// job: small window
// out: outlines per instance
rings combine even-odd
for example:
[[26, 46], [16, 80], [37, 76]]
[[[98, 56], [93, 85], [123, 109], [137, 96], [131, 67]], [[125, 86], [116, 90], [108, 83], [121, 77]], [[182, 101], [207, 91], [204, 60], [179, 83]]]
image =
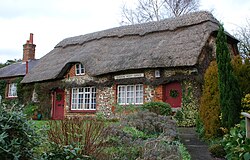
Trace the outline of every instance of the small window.
[[76, 66], [75, 71], [76, 75], [84, 75], [85, 74], [85, 70], [84, 66], [80, 63], [78, 63], [74, 66]]
[[135, 85], [118, 85], [118, 89], [117, 94], [118, 98], [117, 100], [118, 104], [124, 105], [135, 104], [143, 104], [143, 86], [142, 84], [139, 84]]
[[96, 110], [96, 88], [94, 87], [84, 87], [82, 88], [72, 88], [71, 103], [71, 110]]
[[155, 70], [155, 77], [158, 78], [160, 77], [160, 70]]
[[17, 84], [16, 83], [12, 83], [8, 85], [8, 97], [17, 97]]

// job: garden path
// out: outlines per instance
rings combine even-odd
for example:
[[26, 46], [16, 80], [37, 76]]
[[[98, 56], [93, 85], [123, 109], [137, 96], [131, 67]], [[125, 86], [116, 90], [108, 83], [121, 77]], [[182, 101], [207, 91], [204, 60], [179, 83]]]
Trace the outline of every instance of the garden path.
[[182, 143], [184, 144], [191, 156], [191, 160], [216, 160], [216, 158], [213, 158], [208, 150], [208, 145], [204, 142], [200, 141], [194, 127], [188, 128], [180, 127], [178, 128], [179, 134], [179, 136]]

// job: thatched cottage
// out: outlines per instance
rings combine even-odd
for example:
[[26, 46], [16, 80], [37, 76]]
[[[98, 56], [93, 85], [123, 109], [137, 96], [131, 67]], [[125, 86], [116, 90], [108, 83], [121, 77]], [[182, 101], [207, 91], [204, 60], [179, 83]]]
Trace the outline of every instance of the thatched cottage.
[[[131, 104], [140, 105], [152, 101], [161, 101], [169, 103], [174, 108], [178, 108], [182, 107], [183, 97], [187, 95], [190, 90], [197, 99], [200, 95], [203, 81], [203, 75], [211, 60], [215, 58], [215, 40], [219, 26], [219, 22], [209, 12], [198, 12], [185, 15], [180, 17], [167, 19], [157, 22], [153, 22], [119, 27], [97, 32], [64, 39], [51, 51], [46, 55], [40, 59], [39, 63], [24, 78], [22, 82], [27, 83], [45, 84], [50, 82], [51, 90], [46, 94], [51, 95], [51, 111], [52, 119], [59, 119], [66, 116], [83, 115], [92, 115], [98, 112], [102, 113], [108, 117], [112, 117], [114, 108], [117, 104], [126, 106]], [[228, 34], [228, 44], [232, 55], [238, 54], [237, 45], [238, 41], [233, 37]]]
[[6, 66], [2, 68], [0, 68], [0, 97], [1, 95], [2, 99], [6, 99], [10, 100], [18, 98], [17, 87], [18, 84], [23, 77], [37, 64], [39, 60], [37, 59], [35, 59], [35, 49], [36, 45], [34, 44], [33, 43], [33, 35], [31, 32], [29, 38], [23, 46], [23, 56], [22, 61], [17, 62]]

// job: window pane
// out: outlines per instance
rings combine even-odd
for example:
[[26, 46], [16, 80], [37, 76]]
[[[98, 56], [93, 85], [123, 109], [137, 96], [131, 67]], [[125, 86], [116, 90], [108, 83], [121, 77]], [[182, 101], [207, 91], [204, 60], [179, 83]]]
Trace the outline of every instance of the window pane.
[[9, 84], [8, 88], [9, 86], [8, 93], [8, 97], [17, 97], [17, 84], [16, 83], [13, 83]]
[[76, 110], [95, 110], [96, 108], [96, 88], [94, 87], [84, 87], [82, 88], [72, 88], [71, 105], [71, 109]]
[[117, 99], [118, 104], [127, 104], [125, 105], [132, 104], [143, 104], [143, 85], [141, 84], [137, 84], [139, 85], [120, 85], [118, 86], [117, 95], [118, 96]]

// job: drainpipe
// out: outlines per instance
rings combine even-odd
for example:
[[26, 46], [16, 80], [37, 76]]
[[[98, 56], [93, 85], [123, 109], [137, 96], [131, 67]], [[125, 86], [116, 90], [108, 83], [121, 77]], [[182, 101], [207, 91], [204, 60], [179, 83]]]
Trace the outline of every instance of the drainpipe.
[[28, 74], [28, 68], [29, 70], [28, 62], [27, 60], [26, 63], [26, 74]]

